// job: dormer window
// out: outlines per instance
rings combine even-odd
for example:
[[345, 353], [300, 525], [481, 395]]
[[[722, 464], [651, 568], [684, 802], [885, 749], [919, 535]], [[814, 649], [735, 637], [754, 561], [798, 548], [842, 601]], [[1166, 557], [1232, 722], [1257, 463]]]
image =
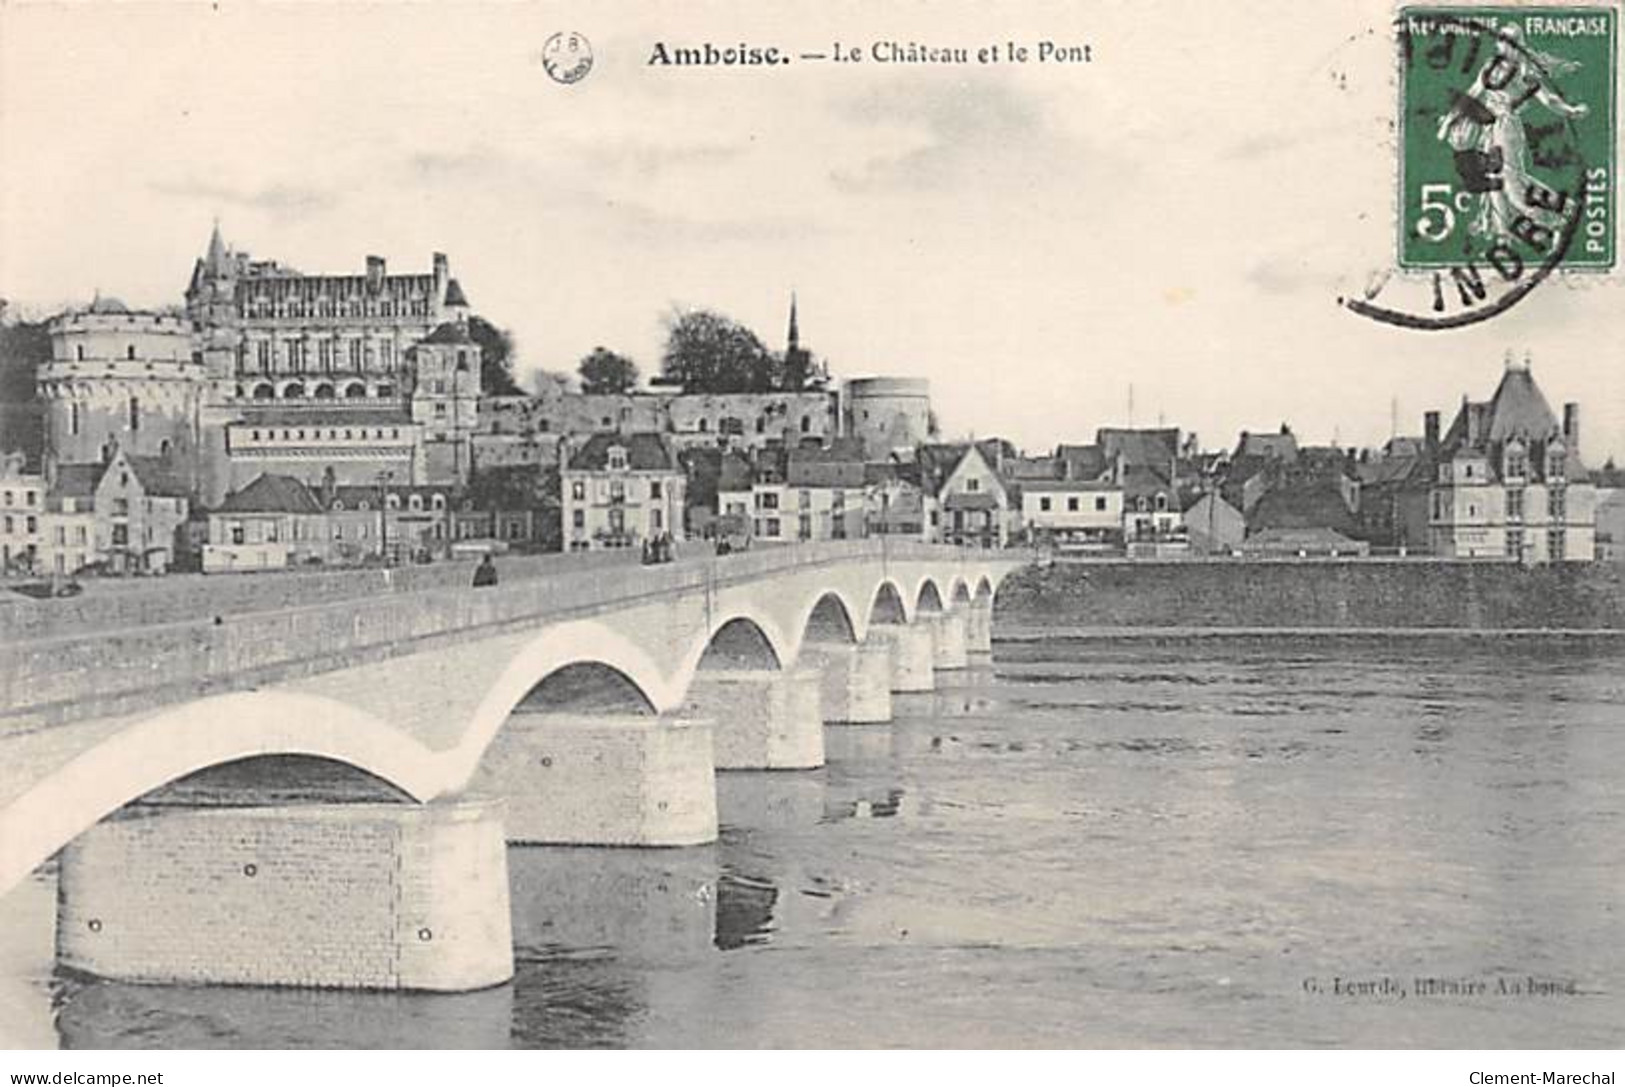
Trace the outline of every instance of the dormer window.
[[1155, 507], [1158, 512], [1166, 512], [1168, 505], [1167, 495], [1162, 493], [1158, 493], [1155, 498]]
[[1527, 475], [1527, 453], [1521, 444], [1513, 443], [1506, 448], [1504, 475], [1509, 479], [1522, 478]]
[[608, 467], [612, 470], [625, 470], [627, 466], [627, 456], [624, 447], [614, 446], [608, 450]]
[[1554, 444], [1548, 447], [1546, 462], [1546, 476], [1549, 481], [1562, 481], [1565, 476], [1565, 468], [1566, 462], [1565, 451], [1561, 444]]

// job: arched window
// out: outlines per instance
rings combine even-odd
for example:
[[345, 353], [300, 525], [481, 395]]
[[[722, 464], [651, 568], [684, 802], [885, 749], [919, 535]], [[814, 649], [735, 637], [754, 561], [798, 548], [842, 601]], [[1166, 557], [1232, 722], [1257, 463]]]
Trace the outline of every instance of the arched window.
[[413, 512], [421, 512], [423, 507], [421, 495], [416, 494], [409, 495], [409, 509]]
[[360, 398], [364, 398], [366, 394], [365, 386], [359, 382], [352, 382], [345, 387], [345, 397], [353, 399]]
[[1167, 495], [1162, 493], [1157, 493], [1155, 500], [1155, 507], [1158, 512], [1165, 512], [1168, 507], [1168, 502]]
[[131, 360], [136, 360], [136, 349], [134, 345], [127, 345], [126, 355], [126, 359]]
[[287, 399], [303, 398], [305, 394], [305, 390], [303, 384], [298, 382], [293, 382], [286, 386], [283, 393], [283, 397]]
[[399, 496], [392, 493], [386, 497], [385, 505], [388, 510], [399, 510]]
[[85, 350], [82, 344], [75, 345], [75, 356], [78, 361], [83, 361], [85, 357]]
[[313, 393], [315, 399], [322, 400], [329, 400], [334, 398], [334, 390], [331, 384], [321, 383], [315, 386]]
[[437, 511], [441, 511], [445, 509], [446, 502], [443, 495], [438, 493], [433, 495], [431, 504], [433, 509]]
[[80, 433], [80, 405], [76, 402], [71, 402], [70, 407], [69, 419], [70, 425], [70, 434], [77, 435]]
[[271, 399], [275, 396], [274, 388], [271, 384], [262, 382], [254, 386], [252, 395], [254, 399]]

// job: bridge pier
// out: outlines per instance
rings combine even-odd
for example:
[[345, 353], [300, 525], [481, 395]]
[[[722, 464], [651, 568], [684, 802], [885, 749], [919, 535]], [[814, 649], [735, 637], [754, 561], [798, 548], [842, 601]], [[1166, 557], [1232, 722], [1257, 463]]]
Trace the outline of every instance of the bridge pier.
[[506, 800], [508, 840], [513, 843], [603, 846], [685, 846], [713, 842], [717, 835], [712, 728], [708, 723], [648, 716], [521, 711], [511, 714], [484, 755], [471, 788]]
[[966, 618], [966, 649], [970, 655], [990, 655], [992, 650], [993, 606], [991, 597], [972, 602], [968, 607]]
[[891, 689], [891, 645], [882, 639], [873, 639], [867, 642], [854, 644], [821, 643], [803, 650], [803, 654], [808, 663], [819, 668], [821, 679], [821, 711], [825, 723], [842, 724], [888, 723], [892, 718]]
[[715, 733], [715, 765], [718, 770], [761, 769], [807, 769], [821, 767], [825, 763], [820, 673], [810, 668], [783, 671], [710, 669], [695, 673], [684, 707], [685, 715], [712, 722]]
[[227, 808], [131, 805], [78, 837], [62, 851], [57, 908], [57, 958], [61, 966], [108, 978], [138, 982], [464, 991], [500, 984], [513, 976], [508, 879], [500, 805], [482, 801], [411, 804], [323, 804]]
[[968, 666], [967, 653], [967, 623], [965, 615], [956, 609], [928, 616], [933, 642], [933, 665], [936, 670], [962, 670]]
[[889, 645], [892, 669], [891, 690], [895, 693], [909, 693], [928, 692], [935, 689], [934, 666], [934, 635], [926, 618], [922, 616], [920, 621], [912, 625], [890, 624], [871, 628], [871, 638], [881, 638]]

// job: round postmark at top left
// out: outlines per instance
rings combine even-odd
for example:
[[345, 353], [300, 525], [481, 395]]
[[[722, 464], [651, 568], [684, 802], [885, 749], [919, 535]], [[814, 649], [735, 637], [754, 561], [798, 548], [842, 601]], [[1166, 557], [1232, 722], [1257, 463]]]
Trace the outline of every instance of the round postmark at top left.
[[577, 32], [558, 32], [551, 35], [544, 44], [541, 57], [545, 71], [555, 81], [562, 84], [574, 84], [585, 78], [591, 71], [594, 59], [591, 44], [585, 36]]

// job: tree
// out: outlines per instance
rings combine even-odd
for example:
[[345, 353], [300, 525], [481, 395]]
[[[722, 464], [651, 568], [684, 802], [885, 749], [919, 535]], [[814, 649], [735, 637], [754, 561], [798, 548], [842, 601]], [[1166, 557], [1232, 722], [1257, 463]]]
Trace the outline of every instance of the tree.
[[662, 363], [663, 375], [681, 384], [686, 393], [706, 393], [765, 392], [779, 388], [782, 381], [782, 363], [751, 330], [724, 315], [705, 310], [679, 311], [667, 318], [668, 336]]
[[[51, 359], [51, 344], [46, 321], [17, 320], [13, 322], [0, 324], [0, 402], [25, 403], [34, 399], [36, 374], [39, 366]], [[4, 316], [4, 308], [0, 306], [0, 321]]]
[[484, 318], [475, 315], [468, 318], [467, 327], [469, 335], [481, 349], [481, 388], [486, 395], [518, 395], [523, 392], [513, 377], [513, 344], [511, 335], [507, 330], [499, 329]]
[[581, 379], [582, 392], [588, 394], [616, 394], [629, 392], [636, 386], [639, 376], [638, 368], [630, 358], [598, 345], [581, 361], [577, 369]]

